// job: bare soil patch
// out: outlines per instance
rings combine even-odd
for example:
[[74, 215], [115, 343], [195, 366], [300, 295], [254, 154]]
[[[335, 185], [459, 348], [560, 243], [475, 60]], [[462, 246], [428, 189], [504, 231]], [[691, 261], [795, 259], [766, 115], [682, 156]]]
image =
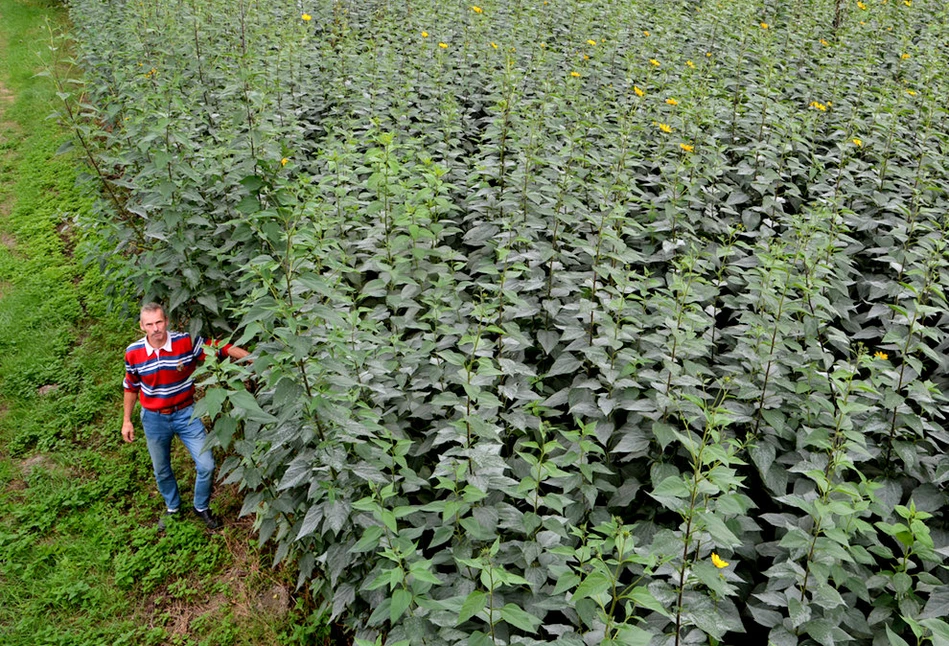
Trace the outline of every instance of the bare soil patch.
[[[0, 80], [0, 151], [7, 149], [7, 139], [10, 134], [18, 131], [18, 124], [8, 121], [4, 117], [6, 108], [14, 102], [15, 95], [3, 85]], [[12, 206], [13, 198], [8, 192], [0, 192], [0, 216], [6, 217], [10, 212]], [[0, 237], [0, 243], [9, 248], [13, 248], [14, 240], [8, 235], [3, 233]], [[5, 159], [9, 159], [11, 152], [7, 151], [1, 156]], [[6, 166], [6, 162], [0, 159], [0, 171]]]
[[25, 478], [30, 476], [36, 470], [53, 471], [59, 469], [58, 465], [46, 455], [42, 454], [36, 454], [22, 461], [20, 465], [21, 470]]
[[141, 610], [151, 626], [162, 626], [173, 639], [197, 636], [196, 625], [209, 620], [239, 620], [243, 618], [269, 616], [276, 618], [282, 617], [290, 610], [293, 604], [291, 588], [285, 583], [278, 580], [279, 576], [261, 564], [259, 555], [249, 549], [246, 538], [253, 530], [253, 522], [250, 517], [226, 520], [227, 525], [239, 527], [237, 535], [226, 535], [227, 548], [233, 557], [233, 565], [217, 575], [217, 580], [227, 587], [228, 594], [217, 593], [202, 598], [187, 600], [171, 598], [164, 587], [154, 592]]
[[57, 384], [47, 384], [42, 386], [37, 389], [37, 394], [42, 397], [47, 395], [58, 390], [60, 386]]

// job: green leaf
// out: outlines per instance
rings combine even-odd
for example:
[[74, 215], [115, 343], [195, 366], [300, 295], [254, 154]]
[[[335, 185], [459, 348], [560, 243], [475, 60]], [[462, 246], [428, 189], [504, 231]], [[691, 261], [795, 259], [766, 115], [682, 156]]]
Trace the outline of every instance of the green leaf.
[[421, 566], [414, 562], [410, 569], [410, 573], [416, 581], [428, 583], [435, 585], [439, 585], [444, 582], [434, 573], [430, 569], [430, 561], [428, 566]]
[[367, 622], [371, 626], [379, 625], [386, 621], [389, 617], [392, 598], [390, 597], [383, 599], [383, 601], [377, 605], [371, 614]]
[[637, 606], [657, 612], [667, 617], [671, 617], [671, 609], [656, 598], [648, 588], [644, 586], [637, 586], [628, 594], [628, 598]]
[[636, 626], [622, 624], [617, 629], [615, 643], [625, 646], [648, 646], [654, 636], [654, 634]]
[[803, 627], [806, 632], [810, 637], [823, 646], [834, 646], [842, 640], [848, 638], [846, 634], [841, 635], [842, 631], [827, 619], [819, 618], [806, 623]]
[[351, 549], [352, 552], [362, 552], [375, 550], [378, 547], [380, 540], [384, 533], [384, 528], [378, 525], [374, 525], [366, 528], [363, 532], [361, 537]]
[[487, 595], [483, 592], [478, 590], [473, 590], [466, 598], [462, 606], [455, 625], [463, 623], [483, 610], [486, 606]]
[[791, 626], [796, 628], [808, 621], [811, 617], [811, 605], [803, 604], [795, 597], [788, 597], [788, 610]]
[[666, 507], [673, 510], [677, 510], [683, 507], [684, 501], [689, 495], [689, 491], [681, 475], [674, 475], [664, 479], [659, 484], [649, 495]]
[[491, 636], [480, 631], [475, 631], [468, 637], [468, 646], [496, 646], [496, 643]]
[[214, 420], [220, 413], [223, 403], [227, 397], [227, 393], [224, 389], [218, 388], [208, 388], [205, 392], [204, 397], [195, 404], [195, 416], [200, 417], [206, 415]]
[[714, 544], [723, 547], [735, 548], [742, 545], [742, 540], [735, 535], [727, 526], [722, 518], [717, 514], [710, 512], [701, 512], [697, 515], [704, 523], [706, 529], [712, 538]]
[[890, 646], [910, 646], [907, 642], [895, 633], [892, 630], [889, 625], [886, 625], [885, 628], [888, 638]]
[[504, 606], [501, 610], [501, 616], [504, 621], [524, 631], [531, 633], [535, 633], [542, 622], [540, 619], [529, 613], [517, 606], [509, 603]]
[[603, 573], [599, 571], [593, 571], [587, 575], [573, 593], [573, 598], [578, 600], [587, 597], [593, 597], [610, 589], [612, 585], [612, 580]]
[[403, 588], [398, 588], [393, 592], [390, 610], [390, 621], [395, 623], [409, 607], [412, 601], [412, 592]]
[[228, 397], [234, 409], [234, 414], [240, 417], [266, 424], [276, 422], [277, 418], [263, 411], [252, 394], [244, 390], [228, 391]]
[[312, 533], [323, 519], [323, 515], [324, 511], [323, 504], [319, 503], [311, 505], [307, 511], [297, 536], [298, 540]]
[[260, 190], [264, 185], [263, 180], [259, 176], [251, 175], [243, 178], [238, 182], [249, 192], [254, 193]]
[[709, 635], [720, 640], [729, 631], [730, 626], [725, 617], [711, 600], [702, 600], [694, 597], [689, 600], [683, 615], [687, 621]]
[[919, 623], [933, 632], [931, 638], [933, 646], [949, 646], [949, 625], [945, 620], [933, 617], [922, 619]]
[[920, 619], [939, 618], [949, 616], [949, 585], [941, 585], [930, 592], [930, 594], [923, 610], [920, 615]]
[[778, 625], [771, 629], [768, 638], [768, 642], [769, 646], [798, 646], [799, 642], [798, 637], [790, 632], [782, 625]]
[[580, 583], [581, 579], [578, 575], [572, 572], [566, 572], [558, 578], [552, 594], [556, 596], [561, 594], [575, 587]]
[[390, 509], [380, 508], [377, 512], [378, 517], [388, 529], [395, 533], [398, 532], [397, 520], [394, 512]]
[[238, 426], [238, 420], [229, 416], [221, 416], [216, 419], [213, 426], [214, 433], [223, 449], [230, 449], [230, 445]]
[[325, 512], [326, 521], [328, 528], [338, 533], [350, 521], [351, 513], [351, 506], [348, 500], [343, 500], [337, 499], [327, 505]]
[[573, 354], [565, 352], [558, 356], [554, 363], [548, 371], [546, 376], [549, 377], [564, 374], [573, 374], [582, 366], [582, 362], [576, 358]]

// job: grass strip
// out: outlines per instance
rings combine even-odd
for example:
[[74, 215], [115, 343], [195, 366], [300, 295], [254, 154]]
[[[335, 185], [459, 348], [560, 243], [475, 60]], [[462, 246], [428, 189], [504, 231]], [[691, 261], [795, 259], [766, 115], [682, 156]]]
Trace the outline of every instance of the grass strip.
[[[144, 441], [124, 446], [119, 440], [122, 350], [136, 333], [135, 322], [109, 312], [102, 277], [75, 257], [74, 219], [91, 207], [91, 199], [77, 183], [77, 158], [55, 153], [69, 135], [50, 117], [57, 97], [49, 79], [37, 76], [49, 54], [50, 35], [68, 26], [64, 8], [57, 2], [0, 0], [0, 69], [8, 71], [0, 80], [0, 581], [0, 643], [10, 646], [45, 644], [238, 644], [309, 643], [326, 629], [298, 603], [294, 609], [282, 574], [261, 566], [262, 555], [248, 541], [248, 522], [235, 523], [210, 537], [195, 523], [178, 522], [161, 538], [153, 527], [162, 506], [154, 486]], [[231, 509], [239, 505], [234, 491], [223, 489], [216, 504]], [[184, 487], [192, 472], [187, 456], [177, 452]]]

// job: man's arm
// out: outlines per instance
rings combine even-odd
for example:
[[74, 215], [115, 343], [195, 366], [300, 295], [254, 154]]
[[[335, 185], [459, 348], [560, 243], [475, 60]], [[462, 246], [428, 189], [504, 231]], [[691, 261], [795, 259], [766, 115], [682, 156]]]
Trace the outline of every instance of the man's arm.
[[138, 396], [135, 392], [124, 391], [124, 411], [122, 429], [122, 433], [123, 439], [127, 442], [132, 442], [134, 439], [134, 428], [131, 420], [131, 416]]
[[241, 347], [234, 345], [230, 345], [226, 351], [228, 356], [235, 361], [243, 359], [251, 354], [249, 352]]

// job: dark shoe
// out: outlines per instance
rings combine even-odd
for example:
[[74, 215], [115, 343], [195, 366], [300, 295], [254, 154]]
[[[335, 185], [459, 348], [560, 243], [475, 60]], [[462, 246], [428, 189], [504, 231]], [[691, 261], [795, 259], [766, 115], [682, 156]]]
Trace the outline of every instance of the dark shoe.
[[164, 532], [169, 522], [174, 518], [178, 516], [179, 512], [178, 510], [173, 511], [167, 510], [166, 511], [159, 520], [157, 524], [157, 530], [160, 532]]
[[212, 530], [218, 528], [220, 525], [220, 520], [212, 514], [210, 510], [199, 511], [193, 508], [194, 512], [205, 524], [208, 529]]

